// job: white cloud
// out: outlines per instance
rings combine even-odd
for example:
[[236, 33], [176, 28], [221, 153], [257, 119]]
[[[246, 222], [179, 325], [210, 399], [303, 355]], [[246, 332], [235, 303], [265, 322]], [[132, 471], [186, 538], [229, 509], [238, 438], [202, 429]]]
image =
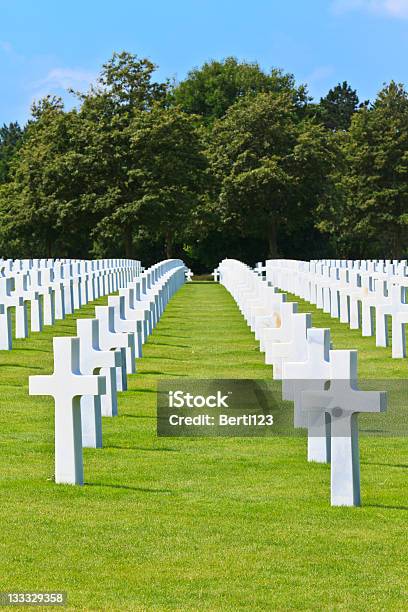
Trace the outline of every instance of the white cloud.
[[331, 66], [319, 66], [314, 69], [305, 79], [306, 83], [313, 84], [323, 81], [332, 75], [335, 69]]
[[401, 19], [408, 19], [408, 0], [334, 0], [332, 7], [336, 13], [344, 13], [349, 11], [358, 10], [381, 16], [386, 16]]
[[7, 55], [12, 53], [13, 51], [13, 49], [11, 43], [8, 41], [0, 41], [0, 48], [3, 52], [7, 54]]
[[70, 89], [68, 88], [79, 89], [88, 88], [90, 84], [94, 82], [96, 78], [96, 74], [82, 69], [60, 68], [55, 68], [50, 70], [44, 79], [42, 79], [36, 83], [36, 87], [47, 88], [52, 90], [57, 89]]
[[13, 46], [11, 42], [4, 40], [0, 40], [0, 51], [5, 55], [6, 55], [9, 60], [22, 61], [24, 61], [24, 56], [17, 52]]

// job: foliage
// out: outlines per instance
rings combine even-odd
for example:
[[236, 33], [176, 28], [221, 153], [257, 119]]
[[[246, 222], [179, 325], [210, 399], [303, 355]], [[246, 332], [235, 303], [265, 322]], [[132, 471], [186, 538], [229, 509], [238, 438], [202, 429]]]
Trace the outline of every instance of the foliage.
[[285, 74], [282, 70], [274, 69], [268, 74], [263, 71], [257, 63], [239, 62], [235, 57], [229, 57], [222, 61], [212, 61], [204, 63], [202, 67], [191, 70], [184, 81], [178, 84], [173, 93], [174, 99], [185, 112], [201, 115], [207, 123], [211, 123], [216, 119], [223, 117], [228, 109], [243, 96], [263, 92], [279, 93], [284, 92], [291, 92], [297, 105], [301, 106], [307, 100], [306, 89], [302, 86], [296, 89], [293, 75]]
[[402, 85], [390, 82], [371, 105], [359, 102], [357, 94], [346, 81], [330, 90], [318, 103], [311, 102], [305, 85], [297, 85], [293, 76], [275, 68], [266, 73], [257, 63], [241, 62], [231, 56], [221, 61], [212, 60], [193, 70], [178, 85], [156, 79], [156, 65], [147, 59], [122, 51], [105, 63], [95, 84], [86, 93], [77, 93], [78, 108], [66, 112], [61, 99], [47, 96], [32, 107], [32, 118], [23, 129], [16, 122], [0, 128], [0, 253], [6, 257], [62, 256], [81, 257], [127, 256], [141, 258], [146, 265], [166, 256], [181, 256], [198, 272], [207, 272], [226, 256], [241, 258], [252, 264], [268, 256], [307, 257], [408, 257], [407, 145], [408, 141], [407, 94]]
[[0, 185], [9, 179], [9, 169], [11, 161], [22, 141], [23, 136], [23, 132], [17, 121], [8, 125], [4, 124], [0, 129]]
[[317, 197], [325, 191], [326, 175], [330, 171], [334, 158], [329, 135], [322, 126], [315, 124], [308, 119], [299, 119], [291, 93], [276, 94], [262, 93], [255, 96], [247, 96], [233, 106], [227, 113], [224, 119], [215, 124], [209, 153], [213, 169], [220, 185], [219, 200], [223, 217], [228, 222], [232, 222], [241, 235], [263, 236], [268, 241], [270, 258], [278, 256], [278, 234], [296, 229], [311, 212]]
[[328, 129], [335, 130], [348, 130], [353, 116], [359, 106], [359, 99], [356, 91], [351, 88], [345, 80], [344, 82], [331, 89], [325, 97], [321, 98], [318, 111], [322, 122]]
[[358, 257], [385, 257], [402, 258], [407, 253], [408, 225], [408, 95], [402, 86], [392, 82], [383, 88], [371, 108], [363, 107], [354, 115], [349, 132], [343, 139], [344, 172], [338, 178], [337, 205], [331, 211], [331, 216], [328, 209], [322, 211], [326, 226], [332, 234], [341, 233], [344, 242], [349, 244], [349, 252]]

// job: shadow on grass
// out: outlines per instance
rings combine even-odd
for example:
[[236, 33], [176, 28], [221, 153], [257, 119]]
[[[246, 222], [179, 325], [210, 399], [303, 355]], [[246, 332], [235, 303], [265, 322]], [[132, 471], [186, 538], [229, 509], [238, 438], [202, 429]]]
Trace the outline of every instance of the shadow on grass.
[[[171, 333], [163, 333], [162, 329], [161, 331], [160, 329], [160, 335], [165, 337], [181, 339], [187, 339], [191, 337], [189, 336], [185, 336], [175, 335]], [[147, 343], [147, 344], [152, 345], [153, 343], [152, 341], [151, 343]], [[174, 346], [172, 343], [171, 346]]]
[[151, 345], [149, 346], [167, 346], [179, 348], [191, 348], [191, 345], [178, 344], [161, 342], [153, 342], [149, 344]]
[[382, 504], [364, 504], [365, 507], [379, 508], [382, 509], [397, 510], [408, 511], [408, 506], [397, 506]]
[[369, 465], [385, 467], [408, 469], [408, 465], [406, 464], [394, 464], [382, 463], [374, 462], [362, 461], [361, 463], [365, 465]]
[[44, 368], [40, 366], [26, 365], [10, 363], [2, 363], [1, 365], [0, 363], [0, 367], [10, 367], [23, 369], [36, 370], [40, 370], [44, 369]]
[[187, 358], [183, 359], [171, 357], [167, 357], [149, 355], [145, 357], [145, 360], [148, 361], [152, 359], [155, 360], [167, 361], [169, 360], [171, 361], [186, 362], [190, 361]]
[[139, 492], [152, 493], [157, 493], [174, 494], [173, 490], [165, 489], [158, 489], [139, 487], [134, 487], [126, 485], [117, 484], [113, 484], [93, 483], [85, 482], [84, 485], [87, 486], [105, 488], [110, 488], [128, 490]]
[[136, 389], [129, 389], [125, 392], [119, 392], [122, 393], [131, 394], [143, 392], [144, 393], [155, 393], [157, 392], [156, 389], [138, 388], [134, 388]]
[[[48, 350], [36, 348], [24, 347], [16, 347], [16, 348], [12, 350], [18, 351], [22, 351], [43, 353], [51, 354], [53, 353], [53, 349]], [[40, 339], [44, 339], [44, 336], [43, 338]]]
[[145, 447], [137, 447], [114, 445], [104, 446], [105, 449], [109, 449], [130, 450], [135, 451], [158, 452], [181, 452], [179, 451], [181, 450], [172, 448], [164, 447], [160, 448], [160, 447], [155, 448]]
[[153, 370], [141, 370], [140, 369], [139, 374], [146, 375], [159, 375], [171, 377], [187, 377], [187, 374], [179, 374], [164, 372]]
[[130, 418], [145, 419], [154, 419], [158, 418], [156, 416], [148, 415], [136, 415], [123, 413], [118, 416]]

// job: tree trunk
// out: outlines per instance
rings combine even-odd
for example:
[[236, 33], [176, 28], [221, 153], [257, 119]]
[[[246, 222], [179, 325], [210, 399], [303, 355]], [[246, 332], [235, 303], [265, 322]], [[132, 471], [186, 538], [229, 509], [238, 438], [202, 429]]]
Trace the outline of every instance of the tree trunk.
[[133, 251], [132, 237], [132, 233], [131, 228], [127, 227], [124, 232], [124, 238], [125, 254], [127, 259], [132, 259]]
[[401, 259], [402, 257], [402, 249], [401, 228], [398, 224], [395, 228], [393, 238], [393, 248], [392, 257], [395, 259]]
[[166, 234], [165, 240], [166, 258], [168, 259], [172, 259], [174, 251], [173, 236], [171, 231], [167, 231]]
[[267, 236], [268, 240], [268, 254], [269, 258], [273, 259], [277, 258], [277, 225], [275, 217], [274, 217], [269, 220], [268, 227], [268, 232]]
[[46, 241], [46, 247], [47, 257], [48, 259], [52, 258], [53, 242], [50, 236], [47, 236]]

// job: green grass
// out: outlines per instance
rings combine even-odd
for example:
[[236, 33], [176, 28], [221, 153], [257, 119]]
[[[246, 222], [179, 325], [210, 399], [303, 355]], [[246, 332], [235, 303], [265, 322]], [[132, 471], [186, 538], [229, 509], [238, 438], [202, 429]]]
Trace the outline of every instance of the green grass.
[[[158, 377], [270, 378], [271, 371], [229, 294], [221, 286], [210, 283], [188, 283], [175, 295], [146, 347], [136, 375], [130, 377], [128, 393], [120, 394], [118, 418], [104, 420], [104, 449], [84, 451], [85, 487], [57, 486], [53, 483], [53, 405], [50, 398], [28, 397], [28, 375], [52, 372], [52, 336], [76, 334], [73, 317], [27, 340], [16, 341], [14, 351], [0, 354], [0, 590], [62, 590], [68, 593], [68, 608], [92, 610], [401, 610], [407, 607], [407, 572], [408, 468], [406, 440], [391, 438], [362, 438], [361, 451], [363, 508], [331, 508], [329, 502], [330, 467], [306, 463], [306, 440], [301, 438], [201, 438], [157, 438], [155, 430], [155, 390]], [[359, 348], [360, 376], [404, 376], [408, 362], [391, 360], [389, 349], [375, 349], [373, 339], [362, 339], [360, 334], [314, 310], [313, 324], [332, 327], [335, 348]], [[79, 316], [92, 316], [93, 308], [87, 305]]]

